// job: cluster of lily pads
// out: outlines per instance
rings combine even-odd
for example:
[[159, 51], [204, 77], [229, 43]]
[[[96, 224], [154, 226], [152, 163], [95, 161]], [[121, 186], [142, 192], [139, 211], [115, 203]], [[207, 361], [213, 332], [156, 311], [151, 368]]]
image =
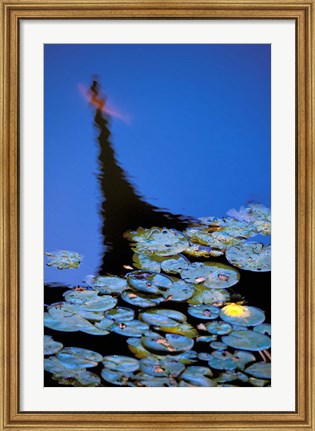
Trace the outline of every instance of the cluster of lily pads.
[[[85, 285], [66, 290], [63, 295], [63, 301], [48, 306], [44, 316], [45, 326], [57, 331], [70, 332], [78, 331], [102, 337], [114, 332], [120, 338], [119, 342], [126, 342], [131, 355], [113, 355], [103, 356], [96, 352], [76, 347], [67, 347], [45, 335], [45, 368], [59, 384], [77, 386], [147, 386], [151, 387], [168, 386], [269, 386], [271, 377], [271, 325], [266, 323], [263, 310], [231, 299], [231, 287], [237, 288], [240, 278], [239, 269], [258, 272], [270, 271], [270, 246], [247, 240], [258, 234], [270, 235], [270, 211], [261, 205], [252, 205], [239, 211], [233, 210], [230, 216], [218, 219], [212, 217], [202, 218], [183, 232], [171, 229], [153, 227], [149, 229], [142, 228], [125, 233], [134, 252], [132, 266], [128, 265], [130, 271], [122, 277], [116, 275], [88, 276]], [[73, 257], [70, 252], [61, 251], [60, 255], [62, 260], [58, 263], [58, 254], [54, 254], [52, 265], [65, 268], [66, 255], [70, 263], [69, 268], [73, 268]], [[229, 265], [218, 262], [213, 259], [224, 254]], [[87, 370], [94, 367], [98, 370], [98, 374]], [[202, 262], [193, 260], [198, 257], [206, 258]], [[182, 312], [176, 309], [180, 303]]]

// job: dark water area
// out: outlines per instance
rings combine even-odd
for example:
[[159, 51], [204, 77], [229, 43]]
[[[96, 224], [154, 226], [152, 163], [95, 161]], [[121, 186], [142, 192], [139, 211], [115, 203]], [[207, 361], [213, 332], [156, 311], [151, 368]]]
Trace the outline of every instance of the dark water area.
[[[175, 214], [148, 203], [136, 190], [128, 178], [126, 173], [117, 160], [111, 141], [111, 137], [109, 119], [100, 109], [96, 109], [94, 121], [98, 132], [98, 142], [99, 148], [98, 159], [99, 167], [98, 182], [102, 197], [99, 208], [100, 226], [100, 234], [104, 248], [104, 252], [100, 260], [100, 265], [96, 275], [104, 275], [109, 274], [123, 276], [130, 270], [124, 268], [124, 265], [132, 265], [132, 258], [133, 252], [128, 241], [123, 235], [128, 230], [140, 227], [163, 227], [183, 230], [195, 219], [192, 217]], [[45, 328], [45, 334], [50, 335], [66, 347], [74, 346], [92, 350], [104, 355], [131, 355], [126, 342], [126, 337], [113, 333], [103, 336], [90, 335], [80, 332], [63, 332]], [[271, 313], [271, 272], [260, 273], [240, 270], [240, 282], [228, 290], [239, 295], [249, 304], [264, 310], [266, 317], [266, 322], [270, 323]], [[63, 300], [63, 294], [67, 288], [72, 287], [57, 280], [55, 284], [49, 282], [45, 283], [45, 292], [44, 299], [46, 306]], [[180, 303], [169, 301], [167, 307], [184, 313], [188, 317], [187, 321], [193, 325], [200, 323], [200, 321], [187, 314], [187, 302]], [[60, 386], [51, 378], [51, 374], [45, 372], [45, 386]], [[137, 312], [140, 310], [119, 298], [117, 305], [132, 308]], [[205, 351], [204, 343], [195, 343], [194, 349], [198, 352]], [[224, 256], [217, 258], [211, 258], [211, 261], [229, 264]], [[92, 370], [99, 375], [102, 367], [100, 365]], [[201, 261], [210, 259], [197, 258]], [[109, 383], [105, 386], [113, 386]], [[194, 261], [193, 257], [188, 260]]]

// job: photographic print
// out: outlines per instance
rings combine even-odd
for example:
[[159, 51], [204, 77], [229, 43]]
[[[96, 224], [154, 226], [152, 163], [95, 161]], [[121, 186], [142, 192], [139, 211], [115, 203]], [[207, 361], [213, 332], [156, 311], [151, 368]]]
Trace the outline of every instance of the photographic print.
[[44, 49], [44, 298], [44, 352], [45, 386], [97, 387], [272, 387], [271, 374], [271, 44], [45, 44]]

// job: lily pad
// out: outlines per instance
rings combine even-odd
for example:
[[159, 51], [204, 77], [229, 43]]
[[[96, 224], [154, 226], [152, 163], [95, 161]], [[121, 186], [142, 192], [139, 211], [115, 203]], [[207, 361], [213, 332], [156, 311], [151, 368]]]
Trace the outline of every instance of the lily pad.
[[267, 272], [271, 270], [271, 245], [263, 245], [262, 243], [252, 242], [246, 242], [236, 246], [232, 246], [227, 249], [226, 254], [227, 259], [232, 265], [242, 269], [251, 271], [256, 272]]
[[66, 291], [63, 295], [64, 297], [66, 302], [73, 304], [82, 304], [88, 302], [95, 301], [98, 297], [98, 293], [97, 291], [79, 287], [80, 288], [76, 288]]
[[159, 257], [155, 257], [149, 256], [145, 254], [134, 253], [133, 258], [134, 266], [139, 269], [159, 273], [161, 270], [161, 262], [164, 258]]
[[135, 313], [132, 309], [124, 307], [116, 307], [118, 308], [113, 308], [105, 313], [106, 318], [114, 320], [117, 322], [121, 322], [133, 320], [134, 318]]
[[190, 262], [185, 257], [181, 255], [176, 255], [178, 256], [173, 256], [172, 258], [164, 260], [161, 263], [161, 269], [168, 274], [177, 274], [181, 273], [182, 270], [187, 269], [190, 264]]
[[114, 321], [105, 317], [100, 321], [95, 323], [95, 327], [99, 329], [99, 330], [106, 331], [107, 333], [111, 332]]
[[185, 270], [181, 271], [181, 278], [187, 282], [196, 284], [202, 283], [204, 287], [214, 289], [225, 289], [230, 287], [238, 283], [240, 277], [239, 272], [230, 266], [218, 263], [208, 262], [194, 262]]
[[75, 369], [94, 367], [97, 366], [98, 362], [102, 361], [103, 357], [96, 352], [89, 350], [81, 348], [71, 347], [66, 347], [55, 356], [63, 363], [66, 368]]
[[230, 299], [230, 294], [224, 289], [210, 289], [206, 288], [201, 285], [198, 285], [194, 294], [187, 302], [193, 305], [199, 305], [203, 304], [210, 305], [221, 306]]
[[211, 322], [207, 324], [206, 325], [207, 331], [212, 334], [220, 335], [224, 335], [228, 334], [233, 331], [231, 330], [233, 329], [231, 325], [227, 323], [219, 321], [214, 321], [216, 322]]
[[102, 378], [106, 381], [112, 384], [114, 384], [118, 386], [127, 386], [128, 382], [131, 378], [135, 378], [132, 372], [123, 372], [111, 370], [107, 368], [104, 368], [101, 373]]
[[68, 367], [65, 363], [54, 356], [50, 356], [50, 357], [44, 359], [44, 370], [55, 375], [56, 376], [73, 377], [78, 373], [82, 372], [83, 371], [80, 367], [76, 369], [73, 367], [72, 369]]
[[212, 342], [217, 340], [217, 336], [213, 335], [209, 335], [211, 336], [199, 336], [196, 338], [196, 342], [200, 342], [207, 343]]
[[229, 346], [235, 348], [244, 350], [257, 351], [268, 349], [271, 347], [271, 342], [270, 338], [266, 335], [255, 332], [251, 330], [243, 331], [234, 331], [230, 334], [222, 337], [222, 341]]
[[218, 257], [224, 254], [224, 252], [218, 249], [217, 249], [207, 246], [202, 245], [197, 243], [191, 242], [188, 248], [186, 248], [183, 252], [183, 253], [193, 257], [203, 257], [207, 258], [211, 256], [214, 257]]
[[247, 363], [251, 362], [255, 360], [255, 356], [248, 352], [237, 351], [233, 354], [227, 351], [217, 350], [212, 352], [211, 357], [208, 363], [210, 367], [215, 369], [222, 370], [233, 370], [238, 368], [243, 369]]
[[151, 353], [143, 347], [141, 342], [140, 338], [128, 338], [127, 340], [128, 348], [134, 355], [136, 358], [141, 359], [146, 357], [149, 355], [151, 355]]
[[247, 368], [246, 368], [245, 372], [250, 375], [257, 378], [267, 379], [271, 379], [271, 363], [260, 362], [251, 365]]
[[129, 337], [141, 337], [145, 332], [149, 330], [149, 326], [145, 323], [138, 320], [136, 320], [128, 321], [130, 320], [123, 322], [115, 322], [112, 329], [115, 333]]
[[226, 232], [222, 229], [219, 231], [215, 231], [209, 232], [209, 228], [200, 227], [195, 228], [189, 228], [184, 231], [185, 235], [189, 236], [189, 239], [200, 244], [204, 246], [210, 247], [214, 250], [217, 250], [221, 252], [224, 252], [228, 246], [241, 243], [245, 239], [243, 238], [235, 237]]
[[219, 341], [215, 341], [211, 343], [210, 342], [210, 346], [212, 349], [219, 350], [225, 350], [227, 347], [225, 343]]
[[55, 375], [53, 376], [53, 380], [58, 381], [60, 385], [61, 384], [65, 386], [84, 387], [97, 387], [99, 386], [101, 381], [99, 377], [94, 373], [85, 370], [81, 370], [81, 372], [77, 372], [72, 376], [71, 377], [67, 376], [61, 376]]
[[58, 352], [63, 348], [63, 344], [59, 342], [55, 341], [54, 341], [52, 337], [47, 335], [44, 335], [44, 355], [50, 355], [54, 354]]
[[209, 320], [216, 319], [220, 313], [220, 309], [217, 307], [209, 305], [198, 305], [194, 306], [190, 306], [187, 311], [190, 315], [196, 318], [200, 319]]
[[58, 250], [60, 251], [52, 252], [45, 252], [45, 254], [49, 259], [48, 263], [46, 264], [49, 266], [54, 266], [60, 270], [65, 269], [74, 269], [78, 268], [82, 260], [82, 256], [79, 253], [65, 250]]
[[185, 365], [172, 359], [167, 357], [160, 360], [150, 355], [140, 361], [140, 368], [143, 373], [154, 376], [161, 377], [165, 377], [169, 376], [176, 377], [181, 374], [184, 369], [185, 369]]
[[158, 228], [154, 227], [149, 229], [140, 228], [136, 231], [127, 232], [125, 235], [132, 243], [133, 250], [139, 253], [146, 254], [150, 256], [171, 256], [180, 253], [188, 247], [189, 243], [187, 237], [180, 232], [174, 229]]
[[263, 334], [265, 334], [271, 336], [271, 325], [267, 323], [263, 323], [261, 324], [256, 326], [252, 329], [256, 332], [259, 332]]
[[271, 214], [270, 209], [266, 207], [261, 204], [256, 204], [252, 203], [247, 207], [242, 207], [238, 210], [232, 209], [228, 211], [228, 215], [236, 219], [250, 224], [255, 227], [260, 234], [269, 235], [271, 234]]
[[172, 286], [163, 293], [166, 302], [167, 301], [183, 302], [185, 301], [193, 296], [195, 292], [195, 286], [182, 280], [178, 280], [173, 282]]
[[47, 313], [44, 313], [44, 325], [52, 329], [67, 332], [83, 331], [93, 329], [94, 325], [77, 313], [73, 311], [73, 307], [69, 307], [69, 304], [63, 303], [58, 303], [50, 306]]
[[265, 319], [265, 313], [261, 310], [255, 307], [251, 306], [244, 306], [233, 303], [223, 307], [220, 313], [220, 318], [226, 322], [233, 324], [239, 324], [245, 326], [253, 326], [261, 324]]
[[98, 276], [96, 277], [91, 275], [86, 278], [87, 284], [97, 290], [99, 293], [104, 294], [121, 293], [128, 288], [127, 281], [123, 278], [115, 276]]
[[157, 334], [154, 336], [144, 336], [141, 340], [143, 347], [153, 353], [161, 355], [166, 354], [175, 354], [187, 351], [191, 349], [194, 345], [194, 341], [187, 337], [181, 335], [175, 334], [166, 334], [164, 337]]
[[127, 281], [130, 287], [138, 292], [144, 293], [155, 294], [161, 294], [171, 287], [172, 287], [172, 279], [165, 275], [160, 274], [147, 271], [134, 271], [134, 272], [127, 274]]
[[220, 374], [216, 380], [219, 383], [229, 382], [231, 381], [240, 380], [240, 381], [245, 383], [248, 382], [249, 378], [245, 374], [240, 371], [226, 371], [221, 373]]
[[206, 367], [198, 366], [189, 366], [191, 367], [187, 367], [185, 371], [181, 374], [180, 378], [191, 385], [199, 387], [212, 387], [216, 386], [216, 382], [210, 379], [209, 377], [211, 377], [212, 373], [210, 369]]
[[189, 350], [177, 355], [172, 355], [172, 359], [187, 365], [194, 364], [197, 360], [198, 355], [196, 351], [192, 350]]
[[157, 295], [148, 294], [137, 292], [135, 292], [131, 290], [127, 290], [122, 293], [121, 298], [126, 302], [137, 307], [142, 308], [153, 307], [164, 301], [164, 297]]
[[266, 386], [269, 382], [269, 380], [259, 379], [252, 377], [249, 378], [249, 383], [254, 386], [258, 387], [262, 387]]
[[170, 377], [156, 377], [149, 375], [145, 373], [139, 373], [135, 376], [133, 384], [128, 384], [129, 386], [146, 387], [173, 387], [177, 386], [177, 384], [176, 380]]
[[187, 318], [183, 313], [174, 310], [164, 309], [151, 309], [144, 311], [139, 314], [139, 319], [146, 323], [150, 325], [163, 326], [176, 326], [180, 323], [186, 322]]
[[129, 372], [133, 372], [139, 369], [139, 362], [138, 360], [128, 356], [118, 355], [108, 355], [110, 356], [105, 356], [102, 361], [105, 368], [115, 371], [124, 372], [122, 373]]
[[190, 338], [194, 338], [198, 335], [198, 331], [191, 325], [187, 323], [181, 323], [183, 324], [178, 324], [175, 326], [159, 325], [161, 326], [154, 327], [154, 329], [164, 332], [183, 335]]

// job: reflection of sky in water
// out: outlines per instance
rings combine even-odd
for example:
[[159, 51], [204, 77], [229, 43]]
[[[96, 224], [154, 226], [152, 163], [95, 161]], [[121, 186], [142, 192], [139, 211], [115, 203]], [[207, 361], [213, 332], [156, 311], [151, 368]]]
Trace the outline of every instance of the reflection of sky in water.
[[84, 256], [84, 261], [78, 270], [59, 271], [55, 268], [45, 267], [45, 280], [78, 283], [88, 274], [93, 274], [98, 267], [102, 250], [102, 240], [99, 233], [101, 222], [98, 212], [101, 195], [97, 178], [98, 171], [96, 131], [93, 125], [93, 113], [77, 88], [80, 83], [88, 87], [95, 72], [98, 76], [108, 96], [108, 101], [114, 108], [130, 115], [132, 119], [129, 125], [115, 117], [111, 122], [112, 141], [118, 160], [139, 192], [149, 203], [173, 212], [197, 217], [211, 215], [222, 216], [231, 208], [238, 208], [253, 199], [270, 207], [270, 45], [45, 45], [45, 251], [65, 249], [81, 252]]

